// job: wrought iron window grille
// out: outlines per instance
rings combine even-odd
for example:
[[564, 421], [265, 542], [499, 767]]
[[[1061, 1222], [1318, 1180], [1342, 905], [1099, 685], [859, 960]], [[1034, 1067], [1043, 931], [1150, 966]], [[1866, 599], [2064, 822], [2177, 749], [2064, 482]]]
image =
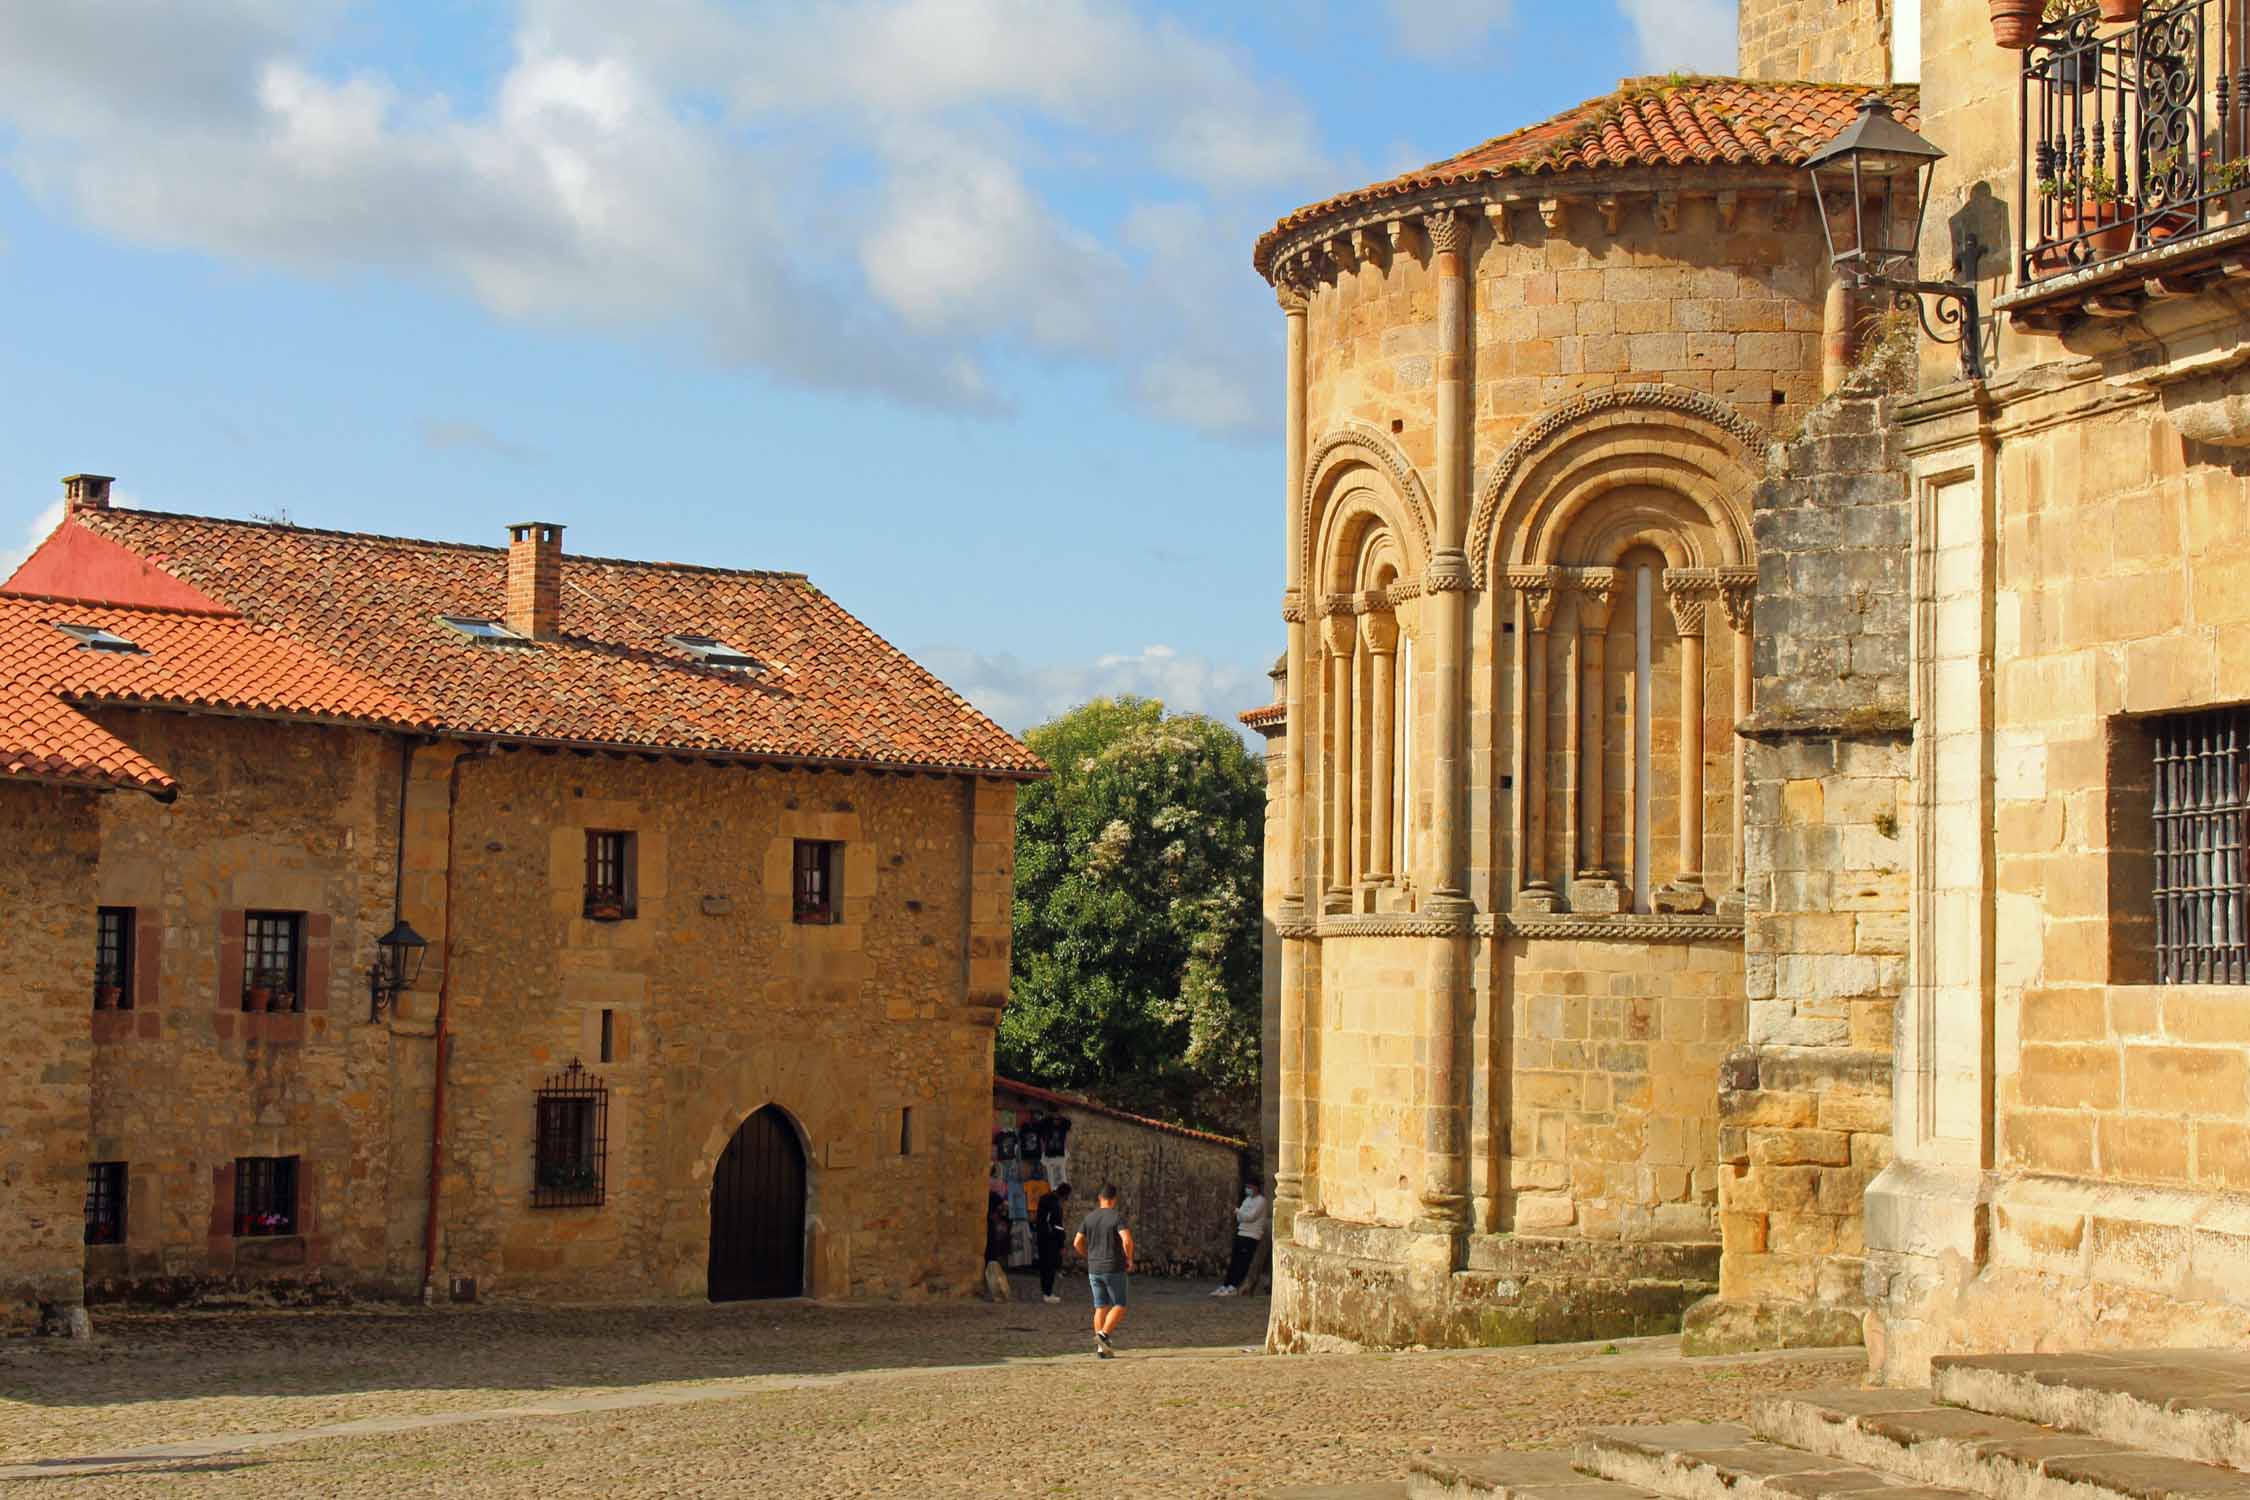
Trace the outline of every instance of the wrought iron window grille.
[[98, 1010], [131, 1010], [133, 1000], [133, 933], [135, 909], [128, 907], [99, 907], [97, 914], [97, 937], [93, 995], [94, 1008]]
[[2150, 723], [2153, 763], [2154, 907], [2158, 981], [2170, 984], [2250, 984], [2250, 820], [2250, 710], [2236, 709], [2167, 717]]
[[797, 840], [794, 847], [793, 872], [793, 920], [801, 924], [823, 925], [838, 921], [836, 882], [839, 846], [833, 842]]
[[84, 1243], [90, 1246], [123, 1244], [126, 1237], [127, 1164], [121, 1161], [89, 1162], [85, 1212]]
[[296, 1234], [298, 1224], [298, 1157], [284, 1157], [243, 1157], [235, 1160], [235, 1201], [234, 1232], [237, 1237], [268, 1237]]
[[2154, 247], [2250, 220], [2250, 7], [2246, 0], [2150, 0], [2136, 23], [2106, 25], [2090, 7], [2047, 23], [2022, 58], [2018, 194], [2018, 278], [2022, 285], [2092, 267]]
[[566, 1070], [550, 1077], [535, 1095], [534, 1122], [535, 1153], [532, 1203], [534, 1207], [601, 1206], [606, 1200], [606, 1164], [607, 1090], [600, 1077], [587, 1073], [575, 1057]]
[[242, 1009], [246, 1012], [298, 1013], [303, 1009], [301, 975], [302, 913], [250, 912], [245, 917]]

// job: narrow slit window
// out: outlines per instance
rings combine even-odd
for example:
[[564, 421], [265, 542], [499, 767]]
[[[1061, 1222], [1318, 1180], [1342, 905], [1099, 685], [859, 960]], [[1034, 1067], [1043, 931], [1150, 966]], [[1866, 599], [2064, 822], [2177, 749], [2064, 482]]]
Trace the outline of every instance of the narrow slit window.
[[600, 1206], [605, 1202], [607, 1090], [599, 1076], [587, 1074], [575, 1057], [565, 1072], [551, 1076], [535, 1097], [535, 1154], [532, 1202], [534, 1207]]
[[600, 1013], [599, 1060], [606, 1064], [615, 1060], [615, 1014], [613, 1009], [605, 1008]]
[[298, 1234], [298, 1157], [242, 1157], [235, 1160], [235, 1236], [250, 1238]]
[[93, 1000], [97, 1010], [128, 1010], [132, 1008], [133, 982], [133, 934], [135, 909], [128, 907], [100, 907], [97, 916], [97, 937]]
[[635, 916], [635, 838], [630, 832], [592, 830], [587, 832], [583, 915], [596, 920], [619, 920]]
[[2154, 909], [2159, 982], [2170, 984], [2250, 984], [2250, 785], [2250, 709], [2168, 716], [2151, 722]]
[[256, 912], [246, 913], [242, 1008], [245, 1012], [266, 1011], [296, 1014], [304, 1009], [302, 989], [302, 913]]
[[913, 1149], [913, 1107], [907, 1106], [901, 1109], [898, 1148], [898, 1154], [903, 1157], [912, 1155]]
[[85, 1211], [84, 1243], [90, 1246], [123, 1244], [126, 1237], [126, 1216], [127, 1164], [119, 1160], [89, 1163]]
[[801, 840], [795, 842], [793, 892], [794, 921], [801, 924], [834, 924], [838, 919], [837, 879], [840, 863], [839, 844], [823, 841]]

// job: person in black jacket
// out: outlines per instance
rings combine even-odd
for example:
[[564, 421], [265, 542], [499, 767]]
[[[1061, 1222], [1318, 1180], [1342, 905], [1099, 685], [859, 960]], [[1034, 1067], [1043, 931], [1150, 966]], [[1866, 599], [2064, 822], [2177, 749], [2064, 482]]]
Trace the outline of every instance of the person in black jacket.
[[1036, 1252], [1043, 1302], [1057, 1305], [1061, 1300], [1055, 1289], [1066, 1239], [1064, 1211], [1072, 1189], [1067, 1182], [1056, 1186], [1041, 1199], [1035, 1219]]

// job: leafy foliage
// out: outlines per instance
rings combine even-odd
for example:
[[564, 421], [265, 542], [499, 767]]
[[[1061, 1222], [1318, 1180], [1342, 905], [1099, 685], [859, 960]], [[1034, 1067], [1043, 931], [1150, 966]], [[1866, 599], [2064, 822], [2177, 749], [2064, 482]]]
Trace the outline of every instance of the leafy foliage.
[[1018, 802], [1013, 986], [997, 1039], [1000, 1071], [1116, 1104], [1243, 1134], [1255, 1131], [1259, 1070], [1264, 769], [1233, 730], [1201, 715], [1167, 716], [1158, 700], [1122, 697], [1091, 701], [1025, 736], [1056, 774], [1023, 790]]

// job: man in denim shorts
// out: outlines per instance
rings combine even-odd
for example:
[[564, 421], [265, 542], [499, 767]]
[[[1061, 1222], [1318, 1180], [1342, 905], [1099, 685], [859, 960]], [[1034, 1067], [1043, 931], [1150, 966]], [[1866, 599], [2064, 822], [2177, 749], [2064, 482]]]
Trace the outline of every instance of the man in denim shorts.
[[1086, 1216], [1074, 1240], [1074, 1249], [1085, 1258], [1092, 1303], [1097, 1358], [1115, 1357], [1111, 1338], [1125, 1315], [1134, 1253], [1133, 1237], [1117, 1204], [1118, 1189], [1106, 1182], [1099, 1191], [1097, 1208]]

